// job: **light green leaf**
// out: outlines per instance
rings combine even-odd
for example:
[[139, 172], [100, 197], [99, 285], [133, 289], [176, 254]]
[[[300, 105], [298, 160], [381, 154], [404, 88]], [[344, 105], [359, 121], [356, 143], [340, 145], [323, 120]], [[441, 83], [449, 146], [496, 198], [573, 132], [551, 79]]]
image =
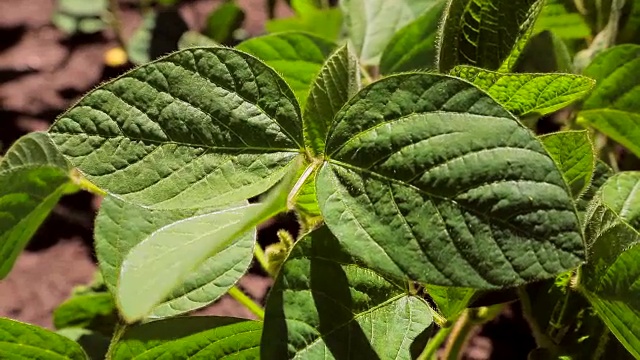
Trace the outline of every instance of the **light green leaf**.
[[238, 45], [238, 49], [254, 55], [281, 74], [293, 90], [300, 105], [304, 109], [311, 86], [316, 76], [320, 71], [324, 63], [335, 48], [336, 44], [319, 37], [299, 32], [287, 32], [253, 38], [245, 41]]
[[509, 74], [490, 71], [468, 66], [457, 66], [451, 71], [452, 75], [468, 80], [489, 94], [508, 110], [514, 114], [521, 117], [534, 114], [541, 116], [561, 109], [586, 96], [596, 83], [587, 77], [568, 74]]
[[471, 65], [490, 70], [496, 70], [507, 72], [511, 70], [531, 33], [537, 16], [543, 5], [543, 0], [452, 0], [445, 15], [439, 45], [439, 58], [438, 67], [441, 73], [448, 72], [457, 65]]
[[575, 8], [572, 1], [562, 0], [547, 0], [535, 24], [534, 32], [537, 33], [546, 30], [552, 31], [561, 38], [566, 39], [582, 39], [591, 36], [591, 30], [583, 17]]
[[[516, 64], [514, 71], [520, 73], [574, 73], [573, 65], [570, 53], [565, 42], [550, 31], [543, 31], [531, 37], [524, 49]], [[539, 56], [544, 52], [546, 56]]]
[[215, 41], [204, 35], [198, 32], [194, 31], [185, 31], [178, 42], [178, 49], [183, 50], [192, 47], [207, 47], [220, 46]]
[[379, 61], [383, 51], [396, 32], [411, 22], [436, 4], [438, 0], [398, 0], [394, 1], [376, 0], [344, 0], [339, 3], [345, 15], [345, 19], [348, 35], [364, 65], [376, 65]]
[[448, 325], [453, 325], [453, 323], [458, 317], [469, 305], [473, 297], [477, 293], [474, 289], [454, 287], [446, 287], [434, 285], [425, 285], [428, 294], [436, 304], [439, 312], [445, 319], [452, 322], [452, 323]]
[[328, 160], [319, 171], [317, 179], [317, 195], [325, 222], [347, 250], [362, 261], [363, 265], [386, 275], [435, 285], [490, 289], [515, 286], [536, 280], [550, 278], [580, 264], [585, 253], [578, 221], [569, 190], [554, 162], [534, 135], [489, 96], [466, 81], [443, 75], [417, 73], [392, 76], [371, 84], [352, 99], [340, 110], [329, 133], [326, 151]]
[[[212, 208], [159, 210], [148, 209], [108, 196], [103, 201], [95, 223], [95, 246], [100, 268], [107, 286], [115, 295], [117, 282], [125, 256], [137, 245], [156, 231], [175, 222], [199, 215], [207, 214], [217, 210]], [[230, 246], [209, 258], [196, 269], [191, 270], [190, 274], [159, 304], [148, 315], [152, 318], [168, 317], [185, 313], [208, 305], [226, 293], [247, 270], [253, 257], [252, 252], [255, 240], [255, 232], [249, 232], [236, 241], [235, 246]], [[236, 205], [237, 206], [246, 205], [246, 201]]]
[[578, 123], [591, 126], [625, 146], [637, 156], [640, 156], [640, 104], [637, 100], [640, 96], [640, 81], [636, 75], [640, 72], [640, 45], [620, 45], [609, 49], [599, 54], [584, 71], [584, 75], [593, 78], [597, 81], [597, 85], [589, 97], [584, 102], [583, 109], [578, 115]]
[[252, 56], [230, 48], [198, 48], [183, 50], [138, 68], [92, 91], [56, 121], [50, 130], [50, 134], [58, 148], [88, 179], [109, 193], [130, 202], [156, 209], [169, 209], [214, 207], [246, 199], [264, 192], [282, 177], [303, 145], [300, 112], [293, 93], [277, 73]]
[[281, 19], [273, 19], [266, 22], [265, 27], [269, 33], [275, 33], [293, 31], [299, 31], [306, 32], [321, 37], [330, 41], [337, 41], [341, 32], [343, 19], [342, 13], [339, 8], [319, 9], [307, 0], [292, 0], [291, 4], [297, 16]]
[[308, 100], [303, 113], [303, 129], [306, 148], [316, 154], [323, 154], [327, 132], [331, 124], [333, 117], [344, 104], [360, 90], [361, 82], [358, 60], [346, 44], [332, 54], [323, 66], [310, 89]]
[[231, 39], [234, 31], [241, 27], [245, 17], [243, 10], [237, 5], [235, 1], [231, 0], [221, 4], [212, 11], [208, 16], [206, 22], [206, 27], [204, 31], [204, 34], [218, 43], [223, 43]]
[[434, 1], [434, 5], [419, 17], [395, 33], [382, 53], [380, 61], [380, 72], [385, 75], [388, 74], [406, 71], [431, 69], [436, 67], [437, 59], [437, 44], [436, 40], [440, 21], [446, 8], [447, 2], [443, 0]]
[[98, 293], [92, 293], [75, 296], [66, 301], [56, 308], [53, 314], [53, 320], [54, 326], [58, 329], [73, 327], [78, 327], [85, 328], [100, 332], [105, 335], [110, 336], [118, 320], [116, 308], [111, 294], [103, 292]]
[[157, 11], [150, 11], [145, 14], [142, 23], [136, 30], [127, 43], [126, 49], [129, 58], [131, 62], [137, 65], [144, 64], [166, 54], [174, 51], [178, 49], [178, 43], [183, 33], [189, 30], [188, 26], [176, 8], [165, 8]]
[[88, 359], [81, 347], [73, 341], [65, 337], [36, 326], [5, 318], [0, 318], [0, 358], [9, 360], [36, 359], [67, 360], [83, 360]]
[[115, 345], [113, 350], [111, 360], [149, 360], [163, 358], [168, 358], [174, 360], [198, 360], [214, 359], [237, 360], [258, 360], [259, 356], [260, 339], [262, 328], [262, 322], [224, 317], [210, 317], [199, 316], [195, 317], [181, 317], [151, 322], [129, 328]]
[[[318, 203], [316, 193], [316, 179], [318, 167], [308, 168], [312, 164], [306, 163], [304, 168], [300, 168], [299, 177], [307, 175], [307, 177], [295, 197], [295, 208], [300, 216], [301, 226], [312, 226], [316, 221], [320, 220], [322, 215]], [[309, 175], [304, 173], [308, 171], [313, 171]]]
[[[237, 207], [202, 215], [195, 216], [172, 223], [157, 230], [132, 248], [123, 261], [117, 284], [117, 304], [124, 319], [130, 323], [148, 316], [154, 308], [170, 295], [173, 290], [191, 274], [193, 270], [199, 268], [211, 257], [219, 254], [229, 248], [238, 247], [238, 251], [243, 251], [247, 254], [253, 254], [253, 240], [251, 246], [240, 249], [243, 243], [242, 239], [248, 234], [255, 240], [256, 226], [283, 211], [287, 210], [289, 193], [295, 181], [296, 168], [273, 190], [264, 202]], [[236, 265], [233, 258], [219, 257], [217, 262], [211, 264], [210, 272], [224, 273], [220, 270], [232, 271]], [[300, 160], [295, 163], [300, 166]]]
[[594, 198], [601, 186], [615, 173], [606, 163], [601, 160], [597, 159], [595, 163], [594, 171], [592, 177], [591, 183], [584, 193], [576, 203], [576, 207], [580, 212], [584, 212], [588, 207], [590, 201]]
[[594, 172], [595, 160], [593, 146], [587, 130], [583, 131], [564, 131], [545, 135], [540, 137], [545, 148], [549, 154], [554, 160], [558, 166], [566, 182], [569, 186], [574, 199], [580, 197], [589, 186]]
[[349, 256], [326, 227], [321, 227], [298, 241], [283, 266], [269, 295], [267, 303], [264, 329], [261, 346], [261, 356], [262, 360], [289, 359], [412, 359], [413, 342], [432, 325], [431, 311], [423, 299], [407, 294], [403, 283], [390, 280], [376, 272], [361, 266], [358, 261]]
[[71, 169], [68, 163], [57, 150], [46, 133], [34, 132], [20, 138], [9, 148], [0, 162], [0, 279], [4, 278], [10, 271], [17, 257], [56, 204], [63, 195], [78, 191], [69, 176]]

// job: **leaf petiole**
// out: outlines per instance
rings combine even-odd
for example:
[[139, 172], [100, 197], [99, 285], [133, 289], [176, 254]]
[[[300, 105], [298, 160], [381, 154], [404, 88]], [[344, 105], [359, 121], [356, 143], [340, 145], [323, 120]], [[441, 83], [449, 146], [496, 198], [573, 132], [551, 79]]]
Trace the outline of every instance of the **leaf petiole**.
[[264, 309], [249, 297], [236, 286], [234, 286], [229, 289], [228, 294], [250, 311], [257, 316], [260, 320], [264, 320], [265, 315], [264, 314]]

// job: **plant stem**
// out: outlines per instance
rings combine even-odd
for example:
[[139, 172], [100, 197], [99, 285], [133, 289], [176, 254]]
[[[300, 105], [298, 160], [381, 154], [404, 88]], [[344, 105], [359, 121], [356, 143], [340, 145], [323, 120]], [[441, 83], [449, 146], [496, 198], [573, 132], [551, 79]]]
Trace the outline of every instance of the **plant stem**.
[[532, 306], [528, 295], [525, 291], [523, 287], [518, 287], [517, 292], [519, 298], [521, 303], [522, 308], [523, 316], [529, 325], [537, 345], [542, 348], [546, 348], [553, 354], [557, 353], [557, 347], [553, 341], [543, 332], [533, 314]]
[[111, 338], [110, 342], [105, 358], [107, 360], [111, 360], [113, 355], [113, 352], [115, 348], [115, 346], [120, 339], [124, 333], [127, 327], [125, 323], [120, 320], [117, 321], [119, 322], [116, 322], [112, 338]]
[[74, 168], [69, 175], [74, 183], [83, 190], [87, 191], [95, 195], [106, 197], [107, 193], [90, 182], [76, 170]]
[[474, 309], [466, 309], [462, 314], [457, 321], [451, 328], [451, 333], [445, 347], [443, 359], [448, 360], [456, 360], [461, 358], [461, 352], [468, 340], [472, 330], [476, 325], [472, 320], [470, 313]]
[[228, 294], [254, 314], [260, 319], [264, 321], [264, 309], [250, 298], [236, 286], [229, 289]]
[[373, 80], [368, 70], [364, 65], [360, 64], [360, 68], [362, 76], [363, 78], [364, 76], [364, 84], [362, 85], [367, 85], [373, 82]]
[[268, 262], [264, 251], [260, 245], [256, 242], [255, 246], [254, 247], [254, 256], [257, 261], [265, 272], [271, 277], [274, 278], [275, 276], [271, 272], [269, 269]]
[[420, 355], [417, 360], [429, 360], [436, 359], [437, 352], [449, 335], [453, 329], [453, 325], [448, 327], [441, 327], [436, 334], [436, 335], [429, 340], [424, 350]]

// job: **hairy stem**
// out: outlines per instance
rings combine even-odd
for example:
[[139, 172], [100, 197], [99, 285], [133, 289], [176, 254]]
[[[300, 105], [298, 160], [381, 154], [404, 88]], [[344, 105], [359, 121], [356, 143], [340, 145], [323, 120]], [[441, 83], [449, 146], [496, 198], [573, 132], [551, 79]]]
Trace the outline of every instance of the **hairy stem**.
[[114, 331], [105, 357], [106, 360], [111, 360], [113, 355], [113, 352], [115, 348], [115, 346], [118, 342], [124, 333], [127, 327], [127, 325], [121, 320], [119, 320], [115, 325]]
[[443, 357], [446, 360], [457, 360], [461, 358], [462, 353], [461, 353], [469, 339], [471, 332], [476, 325], [472, 320], [471, 316], [472, 309], [466, 309], [451, 328], [449, 338], [445, 346]]
[[260, 245], [256, 242], [255, 246], [254, 247], [254, 256], [257, 261], [260, 265], [261, 267], [270, 277], [274, 278], [276, 276], [270, 270], [266, 256], [264, 251]]
[[236, 286], [229, 289], [228, 294], [254, 314], [261, 320], [264, 320], [264, 309], [249, 297]]

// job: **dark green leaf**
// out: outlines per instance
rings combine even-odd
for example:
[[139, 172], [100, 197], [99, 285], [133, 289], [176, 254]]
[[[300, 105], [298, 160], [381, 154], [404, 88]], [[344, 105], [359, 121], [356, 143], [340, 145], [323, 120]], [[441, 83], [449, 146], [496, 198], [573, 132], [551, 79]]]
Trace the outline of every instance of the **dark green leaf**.
[[358, 60], [346, 44], [331, 56], [322, 67], [310, 90], [307, 104], [303, 113], [303, 129], [306, 148], [314, 154], [323, 154], [327, 133], [333, 117], [344, 104], [360, 90], [361, 82]]
[[260, 338], [262, 329], [262, 322], [223, 317], [200, 317], [181, 317], [151, 322], [129, 328], [114, 347], [111, 360], [147, 360], [165, 358], [173, 360], [203, 360], [214, 359], [237, 360], [255, 360], [259, 359]]
[[61, 304], [53, 313], [53, 320], [54, 326], [58, 329], [77, 327], [90, 329], [101, 333], [107, 336], [110, 336], [118, 319], [117, 316], [116, 307], [111, 294], [102, 292], [103, 293], [93, 293], [75, 296]]
[[265, 324], [261, 346], [261, 359], [267, 360], [299, 358], [304, 359], [411, 359], [410, 344], [432, 325], [431, 311], [423, 299], [407, 294], [402, 282], [396, 283], [369, 269], [363, 268], [358, 261], [349, 256], [326, 227], [321, 227], [298, 241], [281, 270], [267, 301]]
[[436, 40], [440, 19], [442, 18], [447, 2], [443, 0], [439, 0], [422, 15], [395, 33], [382, 53], [380, 61], [380, 73], [385, 74], [414, 70], [421, 70], [435, 68], [437, 61], [437, 44]]
[[566, 131], [545, 135], [541, 137], [542, 142], [545, 148], [558, 166], [566, 182], [569, 186], [574, 199], [580, 197], [585, 190], [589, 187], [594, 170], [595, 164], [595, 157], [592, 143], [587, 130], [583, 131]]
[[440, 49], [438, 67], [440, 71], [444, 73], [448, 72], [457, 65], [471, 65], [490, 70], [510, 71], [513, 67], [531, 33], [537, 16], [543, 5], [543, 0], [452, 0], [445, 15], [442, 33], [439, 44]]
[[140, 26], [134, 33], [127, 44], [127, 53], [132, 63], [139, 65], [144, 64], [159, 57], [174, 51], [178, 49], [178, 43], [181, 37], [188, 29], [188, 27], [176, 8], [167, 8], [155, 11], [150, 11], [146, 13]]
[[243, 10], [233, 1], [234, 0], [225, 2], [212, 11], [207, 18], [206, 28], [203, 34], [219, 43], [225, 43], [231, 39], [234, 31], [241, 27], [245, 17]]
[[264, 192], [283, 176], [303, 145], [300, 111], [293, 93], [277, 73], [252, 56], [230, 48], [198, 48], [183, 50], [138, 68], [92, 91], [56, 121], [49, 132], [61, 152], [84, 173], [87, 179], [108, 192], [130, 202], [156, 209], [174, 209], [214, 207], [243, 200]]
[[56, 333], [65, 337], [79, 344], [91, 360], [101, 360], [106, 358], [106, 356], [110, 342], [110, 337], [101, 334], [93, 331], [81, 328], [66, 328], [58, 331]]
[[464, 309], [468, 307], [473, 297], [476, 293], [475, 289], [462, 288], [446, 287], [434, 285], [426, 285], [426, 290], [428, 294], [436, 304], [439, 312], [447, 321], [455, 321]]
[[448, 76], [418, 73], [392, 76], [376, 82], [364, 89], [340, 110], [329, 133], [326, 150], [328, 160], [319, 171], [317, 179], [317, 195], [326, 224], [349, 252], [360, 259], [364, 265], [386, 275], [437, 285], [489, 289], [513, 286], [554, 276], [578, 265], [584, 257], [584, 247], [577, 217], [569, 189], [554, 162], [534, 135], [489, 96], [466, 81]]
[[243, 42], [237, 46], [238, 49], [254, 55], [281, 74], [294, 92], [302, 109], [305, 107], [310, 88], [326, 60], [336, 47], [334, 43], [319, 37], [299, 32], [287, 32], [253, 38]]
[[[570, 53], [564, 41], [549, 31], [544, 31], [533, 36], [527, 43], [523, 51], [516, 64], [515, 72], [526, 73], [553, 73], [558, 72], [569, 73], [573, 73], [573, 65]], [[545, 56], [540, 56], [541, 53], [545, 53]]]
[[468, 66], [457, 66], [452, 70], [451, 74], [470, 81], [490, 95], [509, 111], [518, 116], [522, 117], [534, 114], [540, 116], [559, 110], [584, 97], [591, 91], [595, 82], [591, 79], [583, 76], [567, 74], [512, 74], [495, 72]]
[[41, 359], [62, 360], [86, 360], [87, 356], [79, 345], [73, 341], [65, 337], [39, 327], [5, 318], [0, 318], [0, 358], [8, 360]]

